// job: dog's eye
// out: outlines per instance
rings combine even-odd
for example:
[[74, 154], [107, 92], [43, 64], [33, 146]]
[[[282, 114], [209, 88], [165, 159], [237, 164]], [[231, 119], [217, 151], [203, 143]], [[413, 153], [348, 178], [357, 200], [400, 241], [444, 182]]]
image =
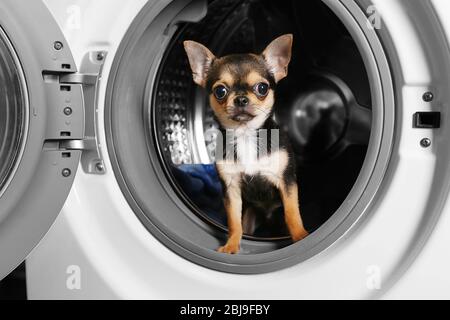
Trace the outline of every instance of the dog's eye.
[[257, 95], [263, 97], [267, 95], [269, 90], [269, 85], [265, 83], [259, 83], [255, 85], [254, 90]]
[[213, 91], [214, 95], [218, 100], [222, 100], [226, 97], [228, 93], [228, 89], [224, 86], [222, 85], [218, 85]]

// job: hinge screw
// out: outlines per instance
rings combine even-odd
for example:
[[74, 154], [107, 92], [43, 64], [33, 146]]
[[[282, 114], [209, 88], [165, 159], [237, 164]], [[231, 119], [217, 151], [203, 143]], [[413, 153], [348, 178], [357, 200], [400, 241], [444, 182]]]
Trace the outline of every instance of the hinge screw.
[[97, 55], [97, 60], [99, 61], [103, 61], [105, 57], [105, 53], [103, 52], [98, 52]]
[[63, 47], [63, 46], [62, 42], [58, 41], [57, 41], [55, 42], [54, 43], [54, 49], [58, 51], [62, 49]]
[[426, 102], [432, 102], [434, 99], [434, 94], [431, 92], [427, 92], [423, 94], [423, 100]]
[[71, 170], [67, 168], [66, 168], [62, 170], [62, 176], [66, 178], [70, 176], [71, 174]]
[[424, 148], [426, 148], [430, 147], [432, 142], [431, 141], [429, 138], [425, 138], [420, 141], [420, 145]]
[[63, 111], [66, 116], [67, 116], [71, 115], [73, 111], [72, 108], [68, 107], [65, 107]]
[[103, 172], [104, 170], [104, 166], [103, 164], [99, 162], [98, 164], [97, 162], [95, 166], [97, 171], [99, 172]]

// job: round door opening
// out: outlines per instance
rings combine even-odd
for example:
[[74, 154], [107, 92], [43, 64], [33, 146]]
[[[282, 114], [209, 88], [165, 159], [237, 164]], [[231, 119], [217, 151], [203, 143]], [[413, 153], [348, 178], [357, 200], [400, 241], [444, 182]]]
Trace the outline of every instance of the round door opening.
[[26, 111], [23, 84], [23, 78], [18, 60], [8, 39], [5, 33], [0, 28], [0, 195], [7, 188], [9, 180], [13, 173], [17, 163], [21, 150], [26, 121]]
[[[289, 137], [296, 157], [300, 204], [303, 220], [308, 231], [313, 232], [323, 224], [339, 207], [345, 199], [356, 181], [365, 158], [371, 130], [371, 94], [369, 81], [361, 54], [346, 28], [327, 6], [319, 1], [301, 5], [294, 1], [273, 2], [269, 1], [217, 1], [210, 4], [206, 17], [197, 23], [187, 23], [180, 28], [169, 44], [169, 49], [163, 58], [155, 85], [151, 126], [161, 152], [163, 164], [180, 196], [198, 215], [222, 230], [226, 229], [227, 221], [222, 199], [222, 187], [214, 165], [214, 155], [218, 125], [208, 102], [207, 93], [193, 82], [192, 74], [183, 45], [184, 40], [194, 40], [203, 44], [219, 57], [229, 54], [242, 53], [261, 53], [268, 44], [279, 35], [290, 33], [294, 35], [294, 44], [288, 77], [277, 85], [273, 118]], [[265, 240], [289, 238], [284, 220], [283, 207], [275, 203], [243, 212], [244, 236]]]
[[[108, 85], [105, 114], [108, 148], [115, 174], [123, 193], [134, 212], [151, 233], [172, 250], [190, 260], [210, 268], [227, 272], [246, 273], [268, 272], [289, 266], [311, 257], [336, 241], [365, 213], [379, 187], [389, 159], [394, 120], [392, 82], [385, 53], [376, 32], [366, 27], [367, 18], [356, 2], [344, 5], [340, 2], [326, 0], [303, 3], [291, 0], [274, 2], [265, 0], [222, 0], [218, 1], [172, 1], [160, 12], [148, 4], [136, 18], [122, 42], [112, 67]], [[227, 218], [222, 200], [223, 191], [215, 166], [216, 130], [218, 126], [208, 102], [207, 93], [195, 84], [183, 44], [186, 39], [202, 43], [218, 56], [234, 53], [260, 53], [276, 36], [293, 33], [294, 43], [288, 77], [277, 85], [273, 119], [289, 138], [296, 158], [300, 208], [305, 226], [311, 235], [293, 245], [286, 227], [282, 204], [270, 208], [256, 208], [243, 217], [244, 234], [239, 254], [232, 255], [216, 252], [227, 241]]]

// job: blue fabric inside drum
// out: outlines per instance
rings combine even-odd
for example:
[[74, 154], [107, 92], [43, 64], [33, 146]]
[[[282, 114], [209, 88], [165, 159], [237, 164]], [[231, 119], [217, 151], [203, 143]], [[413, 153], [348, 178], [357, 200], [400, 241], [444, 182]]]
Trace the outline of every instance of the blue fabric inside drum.
[[224, 209], [222, 198], [222, 187], [214, 165], [208, 164], [207, 165], [199, 164], [197, 165], [182, 165], [172, 168], [172, 173], [176, 179], [180, 186], [195, 205], [211, 218], [220, 223], [226, 226], [226, 216]]

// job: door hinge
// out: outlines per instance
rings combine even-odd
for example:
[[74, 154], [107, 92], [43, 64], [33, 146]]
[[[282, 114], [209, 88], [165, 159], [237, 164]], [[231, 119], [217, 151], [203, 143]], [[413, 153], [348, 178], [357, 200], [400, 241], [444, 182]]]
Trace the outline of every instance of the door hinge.
[[[65, 150], [69, 151], [74, 150], [78, 150], [82, 151], [82, 164], [83, 169], [86, 173], [95, 174], [101, 174], [105, 173], [105, 169], [103, 161], [97, 154], [97, 144], [96, 139], [92, 137], [93, 138], [86, 138], [82, 140], [59, 140], [58, 150]], [[83, 160], [84, 156], [84, 162]]]
[[94, 85], [96, 85], [98, 78], [98, 74], [94, 74], [74, 73], [67, 73], [69, 74], [64, 74], [60, 76], [60, 83], [71, 84]]
[[104, 63], [107, 53], [106, 51], [95, 51], [86, 53], [82, 60], [79, 73], [67, 73], [60, 75], [59, 80], [60, 84], [82, 84], [85, 123], [84, 134], [83, 140], [60, 140], [59, 145], [60, 149], [71, 150], [82, 150], [81, 163], [84, 172], [91, 174], [105, 174], [105, 167], [101, 147], [98, 137], [98, 91]]

